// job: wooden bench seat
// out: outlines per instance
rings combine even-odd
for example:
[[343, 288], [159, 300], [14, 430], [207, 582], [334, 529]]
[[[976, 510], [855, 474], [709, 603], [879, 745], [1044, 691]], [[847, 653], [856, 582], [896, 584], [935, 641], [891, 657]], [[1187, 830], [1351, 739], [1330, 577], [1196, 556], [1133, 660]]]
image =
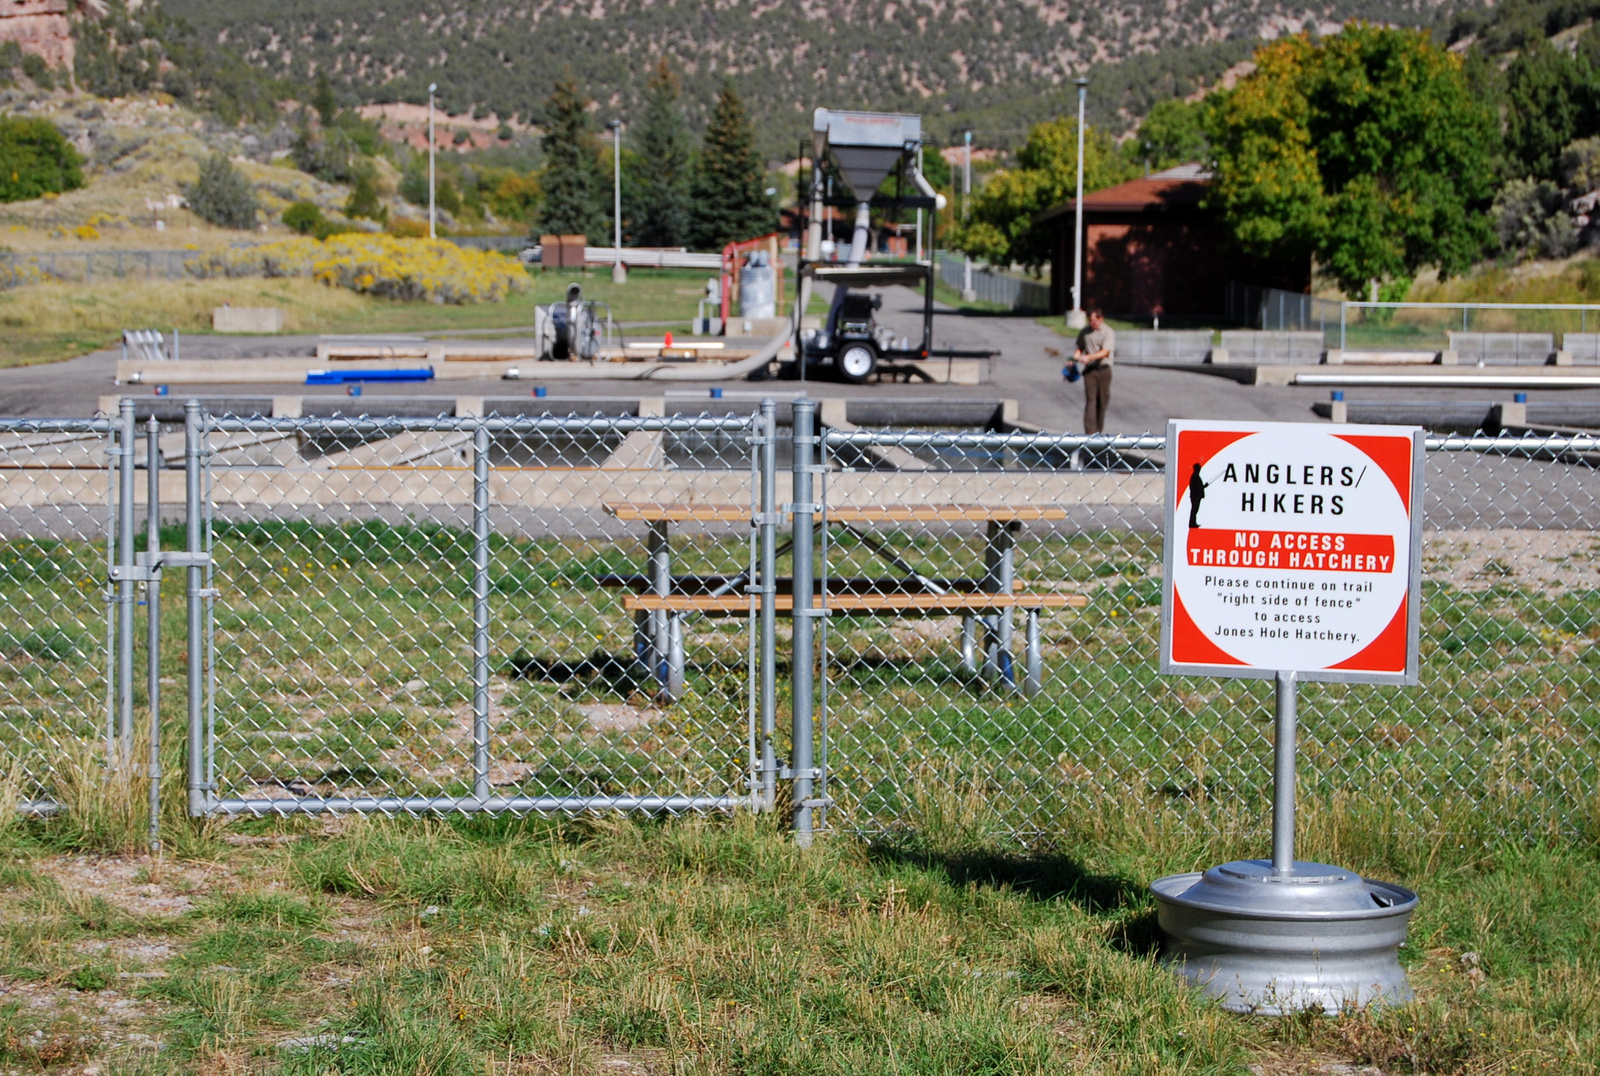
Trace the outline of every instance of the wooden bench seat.
[[[980, 622], [984, 625], [983, 674], [986, 679], [997, 678], [1031, 696], [1042, 686], [1042, 651], [1038, 616], [1043, 610], [1086, 607], [1089, 599], [1083, 594], [1027, 593], [1001, 594], [969, 591], [961, 593], [845, 594], [830, 593], [826, 600], [827, 613], [851, 616], [923, 617], [957, 615], [962, 617], [960, 661], [963, 669], [971, 675], [979, 673], [977, 631]], [[715, 618], [749, 616], [757, 600], [751, 595], [630, 594], [623, 597], [623, 608], [634, 615], [636, 627], [635, 649], [642, 655], [653, 649], [664, 660], [660, 669], [653, 669], [670, 699], [681, 696], [684, 679], [683, 617], [692, 613]], [[1025, 673], [1019, 683], [1012, 668], [1010, 612], [1020, 611], [1026, 616]], [[646, 640], [648, 622], [662, 622], [666, 645], [652, 648]], [[774, 609], [777, 614], [793, 614], [793, 594], [775, 594]]]

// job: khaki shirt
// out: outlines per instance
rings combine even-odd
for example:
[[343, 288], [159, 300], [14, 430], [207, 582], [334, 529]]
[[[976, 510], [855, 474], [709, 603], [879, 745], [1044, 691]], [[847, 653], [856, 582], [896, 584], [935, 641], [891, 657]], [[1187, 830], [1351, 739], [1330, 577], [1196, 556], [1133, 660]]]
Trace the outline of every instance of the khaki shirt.
[[1102, 350], [1107, 350], [1111, 353], [1102, 361], [1108, 365], [1113, 361], [1115, 352], [1115, 332], [1109, 325], [1103, 325], [1098, 331], [1087, 327], [1081, 330], [1077, 338], [1076, 349], [1084, 355], [1089, 355]]

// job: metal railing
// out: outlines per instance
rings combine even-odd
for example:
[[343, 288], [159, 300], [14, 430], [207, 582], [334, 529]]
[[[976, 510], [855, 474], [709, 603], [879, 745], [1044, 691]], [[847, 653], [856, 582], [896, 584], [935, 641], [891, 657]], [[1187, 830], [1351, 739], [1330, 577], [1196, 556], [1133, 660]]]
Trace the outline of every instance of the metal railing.
[[[185, 746], [167, 785], [197, 814], [774, 809], [786, 804], [800, 838], [825, 825], [881, 834], [939, 810], [978, 810], [999, 833], [1042, 840], [1085, 813], [1150, 801], [1196, 829], [1258, 824], [1270, 792], [1270, 684], [1157, 675], [1165, 438], [821, 429], [812, 400], [799, 400], [781, 437], [773, 403], [748, 416], [648, 418], [231, 419], [187, 408], [185, 426], [136, 425], [130, 400], [114, 420], [0, 422], [1, 567], [11, 586], [0, 612], [0, 792], [35, 814], [58, 811], [81, 760], [130, 767], [157, 792], [161, 744]], [[1600, 782], [1600, 651], [1596, 649], [1600, 439], [1475, 437], [1428, 440], [1421, 686], [1416, 689], [1307, 684], [1301, 698], [1306, 796], [1443, 832], [1472, 824], [1521, 835], [1571, 832], [1589, 823]]]
[[1319, 331], [1326, 335], [1333, 326], [1341, 325], [1343, 304], [1339, 301], [1325, 299], [1281, 289], [1242, 284], [1229, 281], [1225, 293], [1225, 315], [1227, 320], [1254, 329], [1283, 332], [1288, 331]]
[[[1050, 288], [1047, 283], [1022, 278], [974, 264], [971, 274], [972, 286], [979, 301], [1004, 307], [1016, 313], [1043, 315], [1050, 311]], [[936, 255], [940, 283], [959, 290], [965, 287], [965, 263], [962, 257], [942, 252]]]

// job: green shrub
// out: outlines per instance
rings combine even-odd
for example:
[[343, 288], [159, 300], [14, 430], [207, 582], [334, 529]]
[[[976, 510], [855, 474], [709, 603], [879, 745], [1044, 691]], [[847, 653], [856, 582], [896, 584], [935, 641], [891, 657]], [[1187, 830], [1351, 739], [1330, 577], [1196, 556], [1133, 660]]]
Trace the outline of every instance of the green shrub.
[[49, 193], [59, 193], [84, 187], [81, 157], [56, 127], [46, 120], [37, 118], [0, 117], [0, 201], [8, 202], [35, 199]]
[[326, 221], [319, 207], [310, 202], [301, 201], [293, 204], [284, 211], [281, 218], [284, 225], [302, 235], [311, 234]]
[[387, 210], [382, 204], [377, 188], [374, 168], [368, 165], [357, 170], [353, 189], [345, 205], [345, 214], [353, 219], [359, 217], [385, 223], [388, 216]]
[[48, 64], [38, 54], [28, 53], [23, 55], [21, 65], [24, 74], [36, 84], [40, 89], [51, 90], [55, 88], [55, 77]]
[[249, 180], [238, 170], [224, 154], [217, 153], [202, 164], [197, 182], [183, 188], [191, 209], [201, 218], [216, 226], [237, 229], [251, 229], [255, 227], [259, 204]]

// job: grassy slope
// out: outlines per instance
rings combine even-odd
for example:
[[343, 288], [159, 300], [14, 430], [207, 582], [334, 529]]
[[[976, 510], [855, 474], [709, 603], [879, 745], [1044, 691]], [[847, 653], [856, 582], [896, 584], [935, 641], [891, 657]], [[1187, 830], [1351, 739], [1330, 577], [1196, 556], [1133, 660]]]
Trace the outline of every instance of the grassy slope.
[[502, 302], [453, 306], [396, 302], [326, 287], [307, 280], [246, 278], [172, 281], [111, 281], [90, 285], [63, 283], [32, 285], [0, 292], [0, 367], [55, 361], [114, 345], [125, 328], [177, 329], [183, 333], [210, 333], [211, 310], [226, 301], [238, 306], [275, 306], [285, 310], [285, 333], [436, 332], [529, 328], [534, 322], [533, 306], [563, 299], [568, 282], [577, 280], [589, 297], [610, 301], [615, 316], [621, 321], [677, 321], [687, 329], [708, 274], [688, 271], [635, 271], [625, 286], [612, 285], [607, 269], [578, 274], [533, 273], [531, 288]]
[[1219, 842], [1180, 841], [1123, 820], [1048, 854], [987, 844], [929, 811], [917, 836], [875, 847], [835, 836], [802, 853], [777, 833], [774, 819], [542, 822], [258, 822], [188, 831], [177, 858], [74, 860], [62, 854], [73, 836], [64, 822], [11, 833], [0, 878], [1, 1062], [16, 1070], [147, 1072], [415, 1073], [671, 1072], [764, 1074], [1277, 1073], [1321, 1071], [1313, 1062], [1373, 1063], [1388, 1072], [1593, 1074], [1600, 1053], [1600, 994], [1591, 971], [1600, 954], [1600, 863], [1594, 846], [1458, 850], [1426, 864], [1345, 848], [1342, 863], [1413, 885], [1424, 894], [1404, 956], [1420, 1000], [1409, 1008], [1329, 1019], [1260, 1021], [1228, 1016], [1182, 988], [1152, 959], [1156, 935], [1145, 885], [1159, 874], [1199, 866], [1236, 851]]

